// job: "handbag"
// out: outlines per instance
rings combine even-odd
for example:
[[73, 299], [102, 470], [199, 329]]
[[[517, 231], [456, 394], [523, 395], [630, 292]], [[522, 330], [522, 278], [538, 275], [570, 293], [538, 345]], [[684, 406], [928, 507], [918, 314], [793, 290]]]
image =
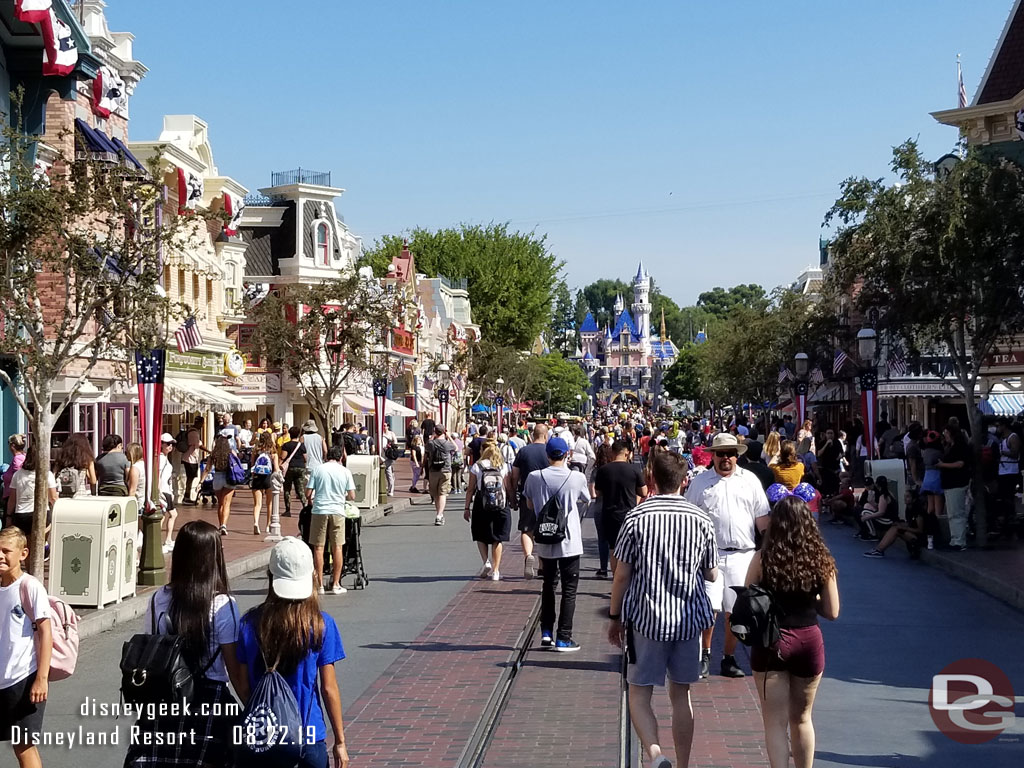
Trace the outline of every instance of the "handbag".
[[290, 466], [290, 462], [295, 455], [298, 451], [302, 444], [297, 441], [296, 447], [292, 451], [285, 461], [280, 465], [280, 471], [282, 474], [286, 474]]

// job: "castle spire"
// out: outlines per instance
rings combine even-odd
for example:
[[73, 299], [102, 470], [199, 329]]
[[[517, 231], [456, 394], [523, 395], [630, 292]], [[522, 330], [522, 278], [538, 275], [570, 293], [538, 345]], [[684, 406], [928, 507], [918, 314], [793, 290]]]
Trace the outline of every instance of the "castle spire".
[[664, 307], [662, 307], [661, 316], [660, 336], [663, 343], [667, 340], [666, 333], [666, 328]]

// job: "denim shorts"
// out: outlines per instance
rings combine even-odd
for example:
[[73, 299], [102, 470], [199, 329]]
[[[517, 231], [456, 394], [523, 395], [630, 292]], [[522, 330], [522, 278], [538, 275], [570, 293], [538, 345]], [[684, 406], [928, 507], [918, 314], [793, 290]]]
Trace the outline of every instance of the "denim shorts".
[[649, 639], [633, 631], [631, 635], [636, 661], [627, 666], [627, 680], [631, 685], [644, 686], [664, 686], [667, 672], [668, 680], [678, 684], [690, 684], [699, 680], [700, 634], [686, 640], [672, 641], [657, 641]]

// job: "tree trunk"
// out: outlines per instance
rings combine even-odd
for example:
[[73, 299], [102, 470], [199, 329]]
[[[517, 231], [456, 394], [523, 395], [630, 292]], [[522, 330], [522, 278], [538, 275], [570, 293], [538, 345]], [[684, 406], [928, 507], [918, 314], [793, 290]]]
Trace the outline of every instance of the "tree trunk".
[[43, 581], [45, 547], [47, 535], [46, 526], [49, 504], [48, 474], [50, 470], [51, 448], [51, 437], [53, 418], [50, 412], [50, 390], [41, 388], [40, 394], [40, 402], [36, 402], [31, 424], [32, 444], [36, 464], [32, 532], [29, 542], [29, 572]]

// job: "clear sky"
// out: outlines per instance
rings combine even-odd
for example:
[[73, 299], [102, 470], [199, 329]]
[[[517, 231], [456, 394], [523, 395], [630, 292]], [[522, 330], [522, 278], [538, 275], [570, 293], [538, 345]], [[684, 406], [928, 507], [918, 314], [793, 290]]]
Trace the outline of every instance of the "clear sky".
[[786, 284], [816, 259], [821, 220], [846, 175], [885, 175], [891, 146], [913, 136], [936, 158], [953, 148], [955, 130], [935, 123], [928, 112], [956, 106], [956, 53], [962, 53], [967, 91], [972, 100], [1012, 5], [1012, 0], [862, 0], [850, 3], [815, 0], [640, 0], [636, 2], [537, 0], [247, 0], [107, 0], [110, 28], [135, 34], [135, 56], [151, 69], [132, 99], [132, 139], [156, 139], [163, 114], [194, 113], [208, 121], [216, 165], [252, 190], [269, 184], [271, 171], [301, 167], [331, 171], [333, 184], [347, 190], [338, 205], [350, 228], [366, 240], [412, 228], [501, 221], [547, 234], [551, 250], [566, 262], [567, 281], [576, 288], [600, 277], [630, 277], [641, 256], [658, 284], [680, 304], [692, 303], [701, 290], [743, 282]]

